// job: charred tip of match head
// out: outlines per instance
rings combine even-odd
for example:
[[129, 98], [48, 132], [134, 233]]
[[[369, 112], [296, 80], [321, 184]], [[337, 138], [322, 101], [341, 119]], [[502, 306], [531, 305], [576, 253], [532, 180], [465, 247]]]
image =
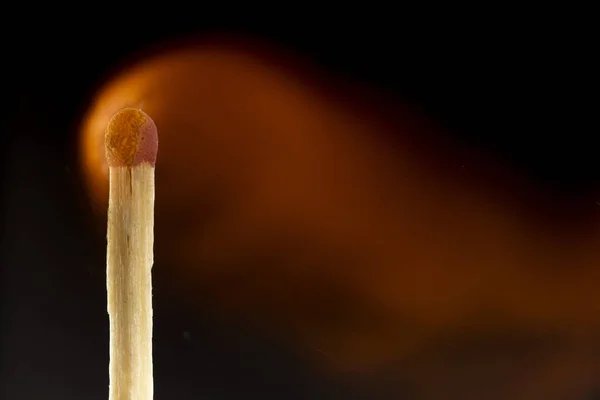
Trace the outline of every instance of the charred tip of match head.
[[147, 162], [154, 166], [156, 161], [158, 142], [157, 129], [155, 124], [151, 118], [140, 109], [132, 108], [127, 108], [119, 111], [111, 118], [106, 129], [105, 136], [105, 144], [106, 158], [108, 165], [112, 167], [125, 166], [133, 166], [143, 162]]

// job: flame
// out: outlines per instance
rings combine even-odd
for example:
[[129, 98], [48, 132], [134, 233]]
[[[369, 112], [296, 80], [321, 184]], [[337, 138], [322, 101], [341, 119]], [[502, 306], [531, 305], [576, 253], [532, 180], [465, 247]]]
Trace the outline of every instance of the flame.
[[[109, 120], [118, 111], [124, 108], [132, 107], [141, 109], [144, 103], [143, 98], [148, 95], [147, 91], [150, 86], [152, 70], [147, 67], [139, 66], [134, 71], [126, 72], [109, 83], [98, 93], [94, 102], [84, 119], [80, 143], [81, 165], [92, 196], [96, 199], [106, 199], [108, 194], [108, 167], [104, 153], [104, 133]], [[148, 112], [147, 108], [143, 109]]]
[[[517, 332], [557, 332], [571, 338], [598, 329], [598, 295], [595, 289], [598, 252], [594, 246], [572, 248], [544, 234], [519, 203], [519, 191], [506, 185], [497, 190], [493, 181], [477, 181], [472, 177], [486, 169], [486, 160], [470, 165], [466, 154], [443, 149], [448, 158], [442, 161], [413, 139], [421, 135], [438, 135], [430, 125], [401, 106], [383, 102], [369, 104], [363, 91], [306, 68], [282, 67], [286, 55], [273, 51], [267, 58], [236, 46], [199, 46], [174, 50], [139, 63], [108, 82], [98, 95], [82, 126], [82, 165], [92, 196], [100, 202], [107, 202], [107, 167], [104, 157], [104, 130], [110, 117], [122, 107], [142, 107], [158, 126], [160, 142], [157, 163], [157, 264], [191, 287], [197, 303], [216, 304], [229, 312], [239, 312], [288, 330], [291, 336], [326, 354], [327, 361], [339, 368], [374, 365], [396, 359], [417, 361], [420, 351], [455, 334], [491, 334], [483, 320], [515, 328]], [[395, 116], [379, 111], [380, 104], [387, 104]], [[452, 168], [447, 161], [460, 156]]]

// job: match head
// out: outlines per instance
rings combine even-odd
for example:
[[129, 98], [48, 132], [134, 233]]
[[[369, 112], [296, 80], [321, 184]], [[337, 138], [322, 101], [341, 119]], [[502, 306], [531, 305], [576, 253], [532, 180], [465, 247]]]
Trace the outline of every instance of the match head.
[[133, 108], [127, 108], [119, 111], [111, 118], [106, 129], [105, 136], [105, 152], [108, 165], [112, 167], [129, 166], [134, 166], [143, 162], [147, 162], [154, 166], [156, 161], [158, 142], [157, 129], [155, 124], [151, 118], [141, 110]]

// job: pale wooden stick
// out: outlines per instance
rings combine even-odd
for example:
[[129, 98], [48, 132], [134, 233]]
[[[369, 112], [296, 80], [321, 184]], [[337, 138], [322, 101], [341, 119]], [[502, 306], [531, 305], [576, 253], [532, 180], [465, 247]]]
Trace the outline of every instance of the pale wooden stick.
[[153, 400], [152, 328], [152, 291], [151, 270], [153, 262], [155, 181], [154, 175], [157, 145], [156, 127], [150, 118], [140, 110], [126, 109], [116, 114], [109, 123], [106, 133], [106, 153], [110, 177], [107, 237], [107, 288], [110, 331], [109, 400]]

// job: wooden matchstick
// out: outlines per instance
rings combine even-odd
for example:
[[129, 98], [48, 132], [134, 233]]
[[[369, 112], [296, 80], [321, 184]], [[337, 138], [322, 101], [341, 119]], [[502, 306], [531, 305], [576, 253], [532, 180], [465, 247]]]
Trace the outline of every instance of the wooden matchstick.
[[139, 109], [128, 108], [120, 111], [112, 117], [107, 126], [105, 137], [106, 160], [109, 167], [109, 196], [107, 238], [107, 293], [110, 330], [109, 400], [151, 400], [153, 396], [152, 327], [152, 293], [151, 270], [153, 263], [155, 181], [155, 166], [158, 144], [157, 129], [151, 118]]

